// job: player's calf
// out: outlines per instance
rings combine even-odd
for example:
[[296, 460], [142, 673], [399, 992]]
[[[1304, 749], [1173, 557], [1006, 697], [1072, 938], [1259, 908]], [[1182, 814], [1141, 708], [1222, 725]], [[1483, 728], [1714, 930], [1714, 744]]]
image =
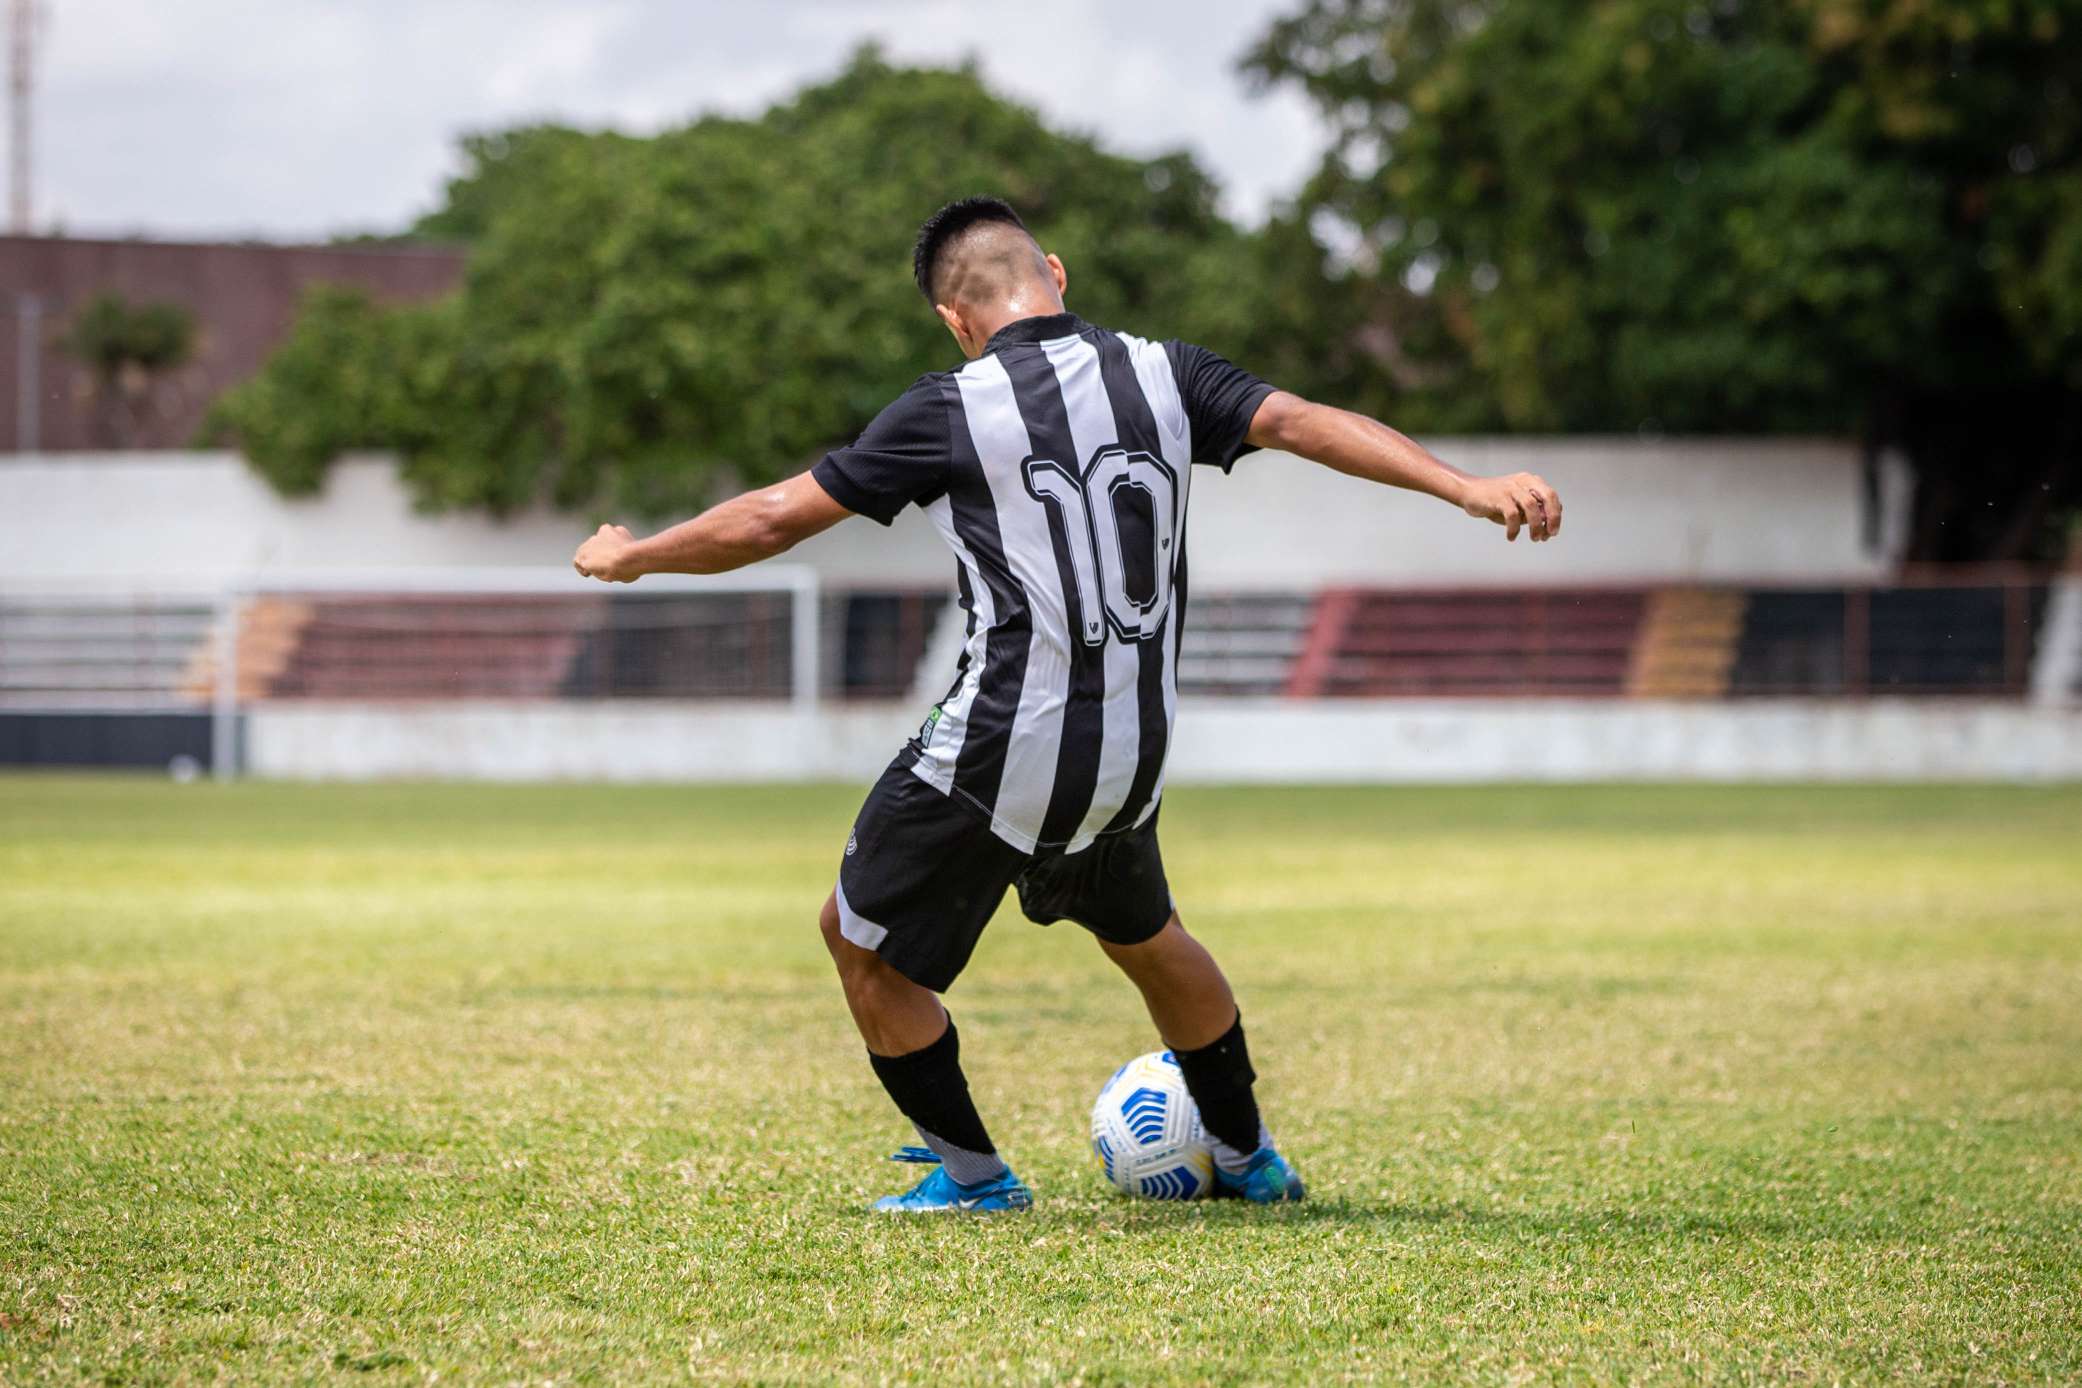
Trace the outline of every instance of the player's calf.
[[835, 893], [819, 920], [850, 1008], [868, 1050], [871, 1066], [896, 1106], [912, 1124], [939, 1167], [907, 1195], [877, 1202], [877, 1210], [900, 1211], [1024, 1208], [1031, 1198], [997, 1153], [971, 1097], [959, 1060], [959, 1033], [935, 994], [846, 936]]
[[1212, 1143], [1218, 1192], [1264, 1202], [1302, 1199], [1303, 1184], [1273, 1146], [1254, 1097], [1255, 1079], [1242, 1022], [1226, 979], [1208, 951], [1187, 933], [1174, 913], [1162, 931], [1144, 943], [1124, 946], [1101, 941], [1107, 954], [1139, 988], [1162, 1037], [1169, 1044]]

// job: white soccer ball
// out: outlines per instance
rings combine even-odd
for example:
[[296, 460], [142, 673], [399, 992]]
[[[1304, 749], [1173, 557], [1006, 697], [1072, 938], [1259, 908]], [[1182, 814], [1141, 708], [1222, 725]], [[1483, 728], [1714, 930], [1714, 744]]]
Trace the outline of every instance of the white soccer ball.
[[1119, 1068], [1100, 1091], [1092, 1115], [1092, 1145], [1110, 1181], [1124, 1193], [1162, 1200], [1190, 1200], [1208, 1193], [1214, 1177], [1210, 1141], [1174, 1056], [1169, 1050], [1140, 1056]]

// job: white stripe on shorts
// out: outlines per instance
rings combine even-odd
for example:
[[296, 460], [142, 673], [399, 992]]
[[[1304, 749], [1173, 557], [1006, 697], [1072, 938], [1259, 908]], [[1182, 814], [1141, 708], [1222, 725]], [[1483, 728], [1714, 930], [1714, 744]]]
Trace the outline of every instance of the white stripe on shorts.
[[886, 928], [861, 916], [851, 908], [841, 881], [835, 884], [835, 899], [841, 919], [841, 932], [844, 938], [861, 948], [872, 951], [878, 949], [889, 933]]

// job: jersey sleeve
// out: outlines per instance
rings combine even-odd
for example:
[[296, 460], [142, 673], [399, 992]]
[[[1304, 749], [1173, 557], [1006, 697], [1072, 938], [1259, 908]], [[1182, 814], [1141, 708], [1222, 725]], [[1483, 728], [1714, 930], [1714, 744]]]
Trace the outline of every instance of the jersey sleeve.
[[813, 477], [831, 497], [849, 510], [889, 526], [908, 503], [926, 504], [943, 492], [951, 454], [949, 413], [935, 376], [922, 377], [880, 413], [851, 445], [830, 452], [810, 469]]
[[1228, 472], [1237, 458], [1256, 449], [1245, 440], [1256, 410], [1275, 388], [1204, 347], [1177, 341], [1164, 343], [1191, 431], [1193, 463], [1217, 466]]

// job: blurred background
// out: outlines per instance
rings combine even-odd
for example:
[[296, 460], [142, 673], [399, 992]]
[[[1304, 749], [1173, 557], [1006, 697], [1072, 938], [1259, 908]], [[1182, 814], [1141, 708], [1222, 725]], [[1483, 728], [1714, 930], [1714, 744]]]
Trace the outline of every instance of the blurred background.
[[654, 526], [811, 463], [954, 349], [909, 282], [910, 239], [935, 206], [977, 191], [1008, 197], [1070, 267], [1072, 308], [1109, 326], [1206, 343], [1283, 387], [1384, 417], [1472, 471], [1540, 470], [1570, 504], [1561, 543], [1511, 546], [1441, 507], [1266, 454], [1199, 481], [1177, 781], [2082, 777], [2082, 4], [2072, 0], [1298, 0], [1050, 6], [1045, 13], [949, 3], [682, 5], [653, 0], [156, 6], [137, 0], [7, 0], [10, 234], [0, 239], [0, 658], [0, 764], [152, 767], [223, 776], [791, 780], [870, 775], [941, 692], [960, 640], [949, 560], [921, 518], [841, 529], [732, 579], [589, 588], [567, 569], [575, 541], [601, 518]]

